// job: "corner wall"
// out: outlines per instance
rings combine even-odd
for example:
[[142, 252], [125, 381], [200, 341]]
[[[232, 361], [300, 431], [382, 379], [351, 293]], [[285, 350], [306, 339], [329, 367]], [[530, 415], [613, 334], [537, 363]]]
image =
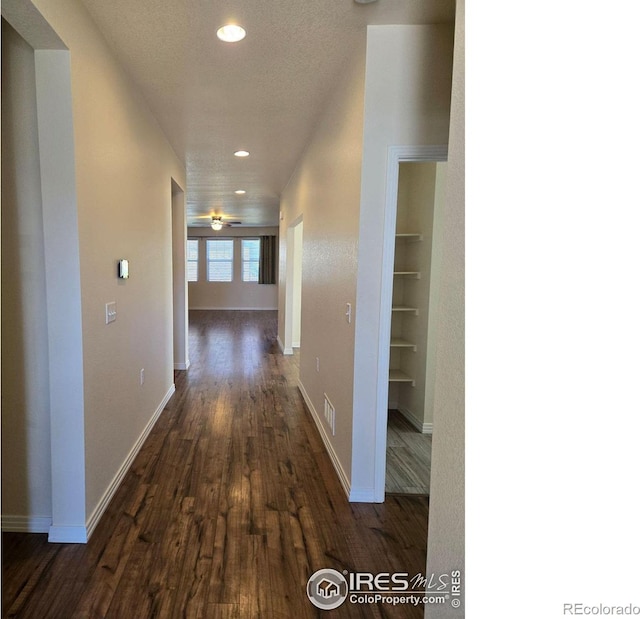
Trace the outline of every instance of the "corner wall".
[[[448, 135], [453, 27], [449, 25], [423, 26], [369, 26], [366, 40], [359, 41], [310, 143], [281, 198], [279, 309], [278, 338], [285, 342], [287, 228], [302, 215], [304, 220], [300, 388], [319, 428], [343, 484], [352, 501], [373, 501], [374, 494], [378, 365], [386, 177], [388, 149], [394, 145], [447, 145]], [[334, 437], [323, 417], [325, 393], [336, 409], [336, 433]], [[352, 303], [352, 323], [345, 319], [346, 303]]]
[[[15, 0], [4, 0], [2, 11], [25, 19], [25, 23], [41, 20], [56, 32], [70, 52], [40, 52], [36, 44], [36, 59], [41, 53], [43, 85], [46, 81], [50, 53], [67, 53], [69, 109], [71, 146], [59, 145], [61, 155], [74, 160], [74, 184], [65, 188], [68, 204], [73, 204], [77, 221], [79, 256], [74, 266], [78, 273], [81, 314], [76, 318], [48, 312], [49, 325], [70, 322], [80, 331], [79, 341], [63, 340], [73, 355], [80, 355], [80, 365], [73, 376], [82, 386], [69, 393], [79, 399], [84, 422], [67, 427], [51, 418], [52, 445], [66, 445], [67, 450], [82, 454], [80, 462], [57, 472], [65, 487], [57, 493], [54, 473], [54, 524], [56, 500], [63, 505], [65, 491], [82, 497], [82, 517], [75, 528], [90, 534], [141, 443], [173, 391], [172, 232], [171, 204], [172, 182], [186, 190], [185, 168], [167, 141], [147, 105], [114, 56], [80, 0], [36, 0], [32, 3]], [[118, 280], [115, 267], [121, 257], [130, 261], [130, 280]], [[117, 322], [105, 324], [105, 302], [117, 302]], [[47, 264], [63, 283], [65, 270], [47, 258]], [[65, 538], [68, 529], [61, 527], [57, 541], [83, 541], [79, 531], [74, 539]], [[62, 355], [52, 360], [50, 367], [67, 367], [67, 357]], [[56, 126], [55, 110], [50, 110], [54, 116], [47, 119], [48, 126]], [[140, 370], [144, 368], [145, 381], [140, 385]], [[52, 203], [51, 214], [54, 219], [57, 206]], [[48, 182], [55, 183], [55, 176], [50, 176]], [[52, 447], [52, 462], [57, 462]]]
[[[173, 387], [172, 260], [171, 180], [185, 190], [185, 171], [138, 91], [119, 65], [83, 5], [76, 0], [55, 0], [35, 3], [70, 50], [76, 161], [84, 355], [86, 500], [87, 516], [92, 514], [111, 485], [137, 441]], [[118, 280], [115, 267], [119, 258], [130, 260], [130, 280]], [[105, 325], [105, 302], [117, 302], [117, 322]], [[139, 385], [140, 369], [145, 368], [145, 385]]]
[[367, 38], [364, 134], [364, 151], [362, 164], [360, 221], [358, 254], [357, 293], [358, 316], [356, 320], [354, 390], [354, 426], [357, 430], [357, 440], [353, 442], [352, 500], [373, 501], [375, 496], [375, 463], [381, 457], [376, 452], [376, 412], [379, 407], [377, 390], [371, 386], [387, 380], [388, 376], [378, 376], [378, 367], [380, 353], [381, 310], [383, 282], [382, 251], [384, 236], [387, 159], [390, 146], [428, 146], [447, 145], [448, 138], [453, 30], [452, 25], [426, 25], [422, 26], [369, 26]]
[[[286, 294], [293, 282], [286, 280], [288, 254], [286, 243], [290, 226], [303, 216], [300, 375], [300, 388], [321, 432], [344, 486], [348, 492], [351, 465], [354, 333], [355, 322], [348, 323], [345, 316], [346, 303], [351, 303], [355, 312], [358, 235], [363, 134], [365, 38], [357, 42], [342, 76], [337, 82], [330, 100], [326, 102], [325, 111], [309, 144], [281, 197], [279, 296], [278, 304], [279, 316], [278, 335], [281, 345], [285, 342]], [[336, 409], [336, 433], [333, 437], [323, 414], [325, 392]]]
[[46, 313], [42, 311], [46, 304], [44, 240], [37, 117], [35, 56], [33, 48], [3, 19], [2, 24], [2, 396], [2, 523], [5, 530], [35, 532], [47, 532], [51, 523], [51, 461], [49, 407], [48, 334]]

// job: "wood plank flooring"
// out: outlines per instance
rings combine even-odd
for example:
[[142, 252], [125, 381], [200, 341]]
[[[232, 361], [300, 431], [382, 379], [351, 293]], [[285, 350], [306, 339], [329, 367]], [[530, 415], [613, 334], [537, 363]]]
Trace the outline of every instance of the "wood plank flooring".
[[[276, 312], [190, 312], [190, 370], [176, 373], [176, 392], [150, 434], [88, 544], [47, 544], [45, 535], [3, 533], [3, 617], [43, 619], [248, 618], [287, 619], [325, 616], [305, 597], [307, 578], [319, 568], [355, 571], [425, 573], [427, 498], [392, 496], [383, 504], [349, 504], [296, 385], [298, 371], [294, 357], [283, 357], [276, 346]], [[333, 617], [422, 618], [422, 607], [379, 605], [357, 605], [347, 602], [329, 614]]]
[[385, 491], [389, 494], [406, 494], [429, 495], [430, 486], [431, 452], [432, 435], [419, 433], [404, 416], [398, 410], [389, 410], [388, 415], [387, 442], [387, 459], [385, 485]]

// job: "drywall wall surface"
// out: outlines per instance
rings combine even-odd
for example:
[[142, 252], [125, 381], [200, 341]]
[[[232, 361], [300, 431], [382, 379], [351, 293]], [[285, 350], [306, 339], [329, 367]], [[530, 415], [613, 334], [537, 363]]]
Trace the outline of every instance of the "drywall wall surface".
[[[142, 97], [114, 57], [82, 3], [77, 0], [35, 0], [38, 9], [70, 50], [73, 127], [75, 147], [82, 307], [82, 339], [84, 362], [86, 511], [90, 519], [139, 438], [173, 385], [171, 196], [172, 178], [179, 187], [186, 190], [184, 167], [171, 148]], [[130, 278], [124, 281], [116, 277], [117, 260], [129, 259]], [[117, 302], [117, 321], [105, 324], [105, 303]], [[144, 368], [144, 384], [140, 384], [140, 370]]]
[[10, 530], [48, 531], [52, 514], [51, 499], [51, 465], [49, 401], [48, 342], [46, 307], [46, 292], [42, 202], [40, 175], [34, 51], [6, 21], [2, 20], [2, 392], [2, 496], [3, 526]]
[[378, 407], [376, 390], [370, 386], [387, 377], [378, 377], [378, 353], [382, 280], [382, 255], [388, 147], [417, 145], [424, 146], [448, 144], [448, 136], [453, 36], [452, 24], [417, 26], [369, 26], [367, 36], [364, 130], [359, 231], [357, 290], [358, 315], [356, 322], [354, 390], [354, 425], [359, 429], [353, 445], [352, 484], [365, 496], [373, 496], [375, 461], [375, 417]]
[[[462, 590], [464, 596], [464, 534], [464, 392], [464, 200], [465, 183], [464, 170], [464, 0], [458, 0], [457, 4], [449, 153], [447, 172], [446, 206], [443, 219], [442, 269], [437, 313], [438, 333], [432, 461], [431, 489], [426, 573], [449, 574], [454, 570], [462, 571]], [[425, 607], [426, 619], [451, 619], [465, 616], [464, 601], [458, 609], [449, 605]]]
[[[354, 43], [354, 50], [335, 88], [308, 146], [281, 197], [279, 323], [279, 339], [284, 342], [286, 292], [293, 282], [285, 280], [287, 262], [286, 241], [288, 228], [302, 216], [304, 223], [302, 263], [300, 382], [308, 404], [316, 411], [330, 445], [329, 450], [340, 473], [343, 484], [348, 485], [351, 469], [354, 333], [358, 310], [355, 303], [360, 195], [360, 175], [362, 158], [365, 43], [364, 38]], [[325, 392], [336, 410], [336, 435], [332, 435], [323, 416]], [[353, 318], [350, 324], [345, 315], [347, 302], [352, 304]]]
[[[241, 238], [257, 238], [261, 236], [278, 236], [278, 227], [247, 227], [225, 228], [219, 232], [215, 232], [210, 228], [188, 227], [188, 239], [200, 238], [199, 249], [198, 282], [189, 282], [188, 286], [189, 302], [189, 309], [224, 309], [235, 310], [239, 309], [256, 310], [277, 310], [277, 284], [260, 284], [256, 282], [243, 282], [241, 268]], [[233, 282], [208, 282], [206, 268], [206, 238], [237, 238], [234, 248]]]

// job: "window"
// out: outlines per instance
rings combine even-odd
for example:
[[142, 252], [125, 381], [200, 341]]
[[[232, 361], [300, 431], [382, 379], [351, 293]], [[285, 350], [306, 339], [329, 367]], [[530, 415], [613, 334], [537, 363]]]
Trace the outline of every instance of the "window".
[[190, 282], [198, 282], [198, 264], [199, 242], [197, 239], [187, 239], [187, 281]]
[[233, 247], [234, 243], [232, 239], [207, 239], [207, 278], [209, 282], [231, 282], [233, 279]]
[[258, 282], [259, 278], [260, 239], [242, 239], [242, 282]]

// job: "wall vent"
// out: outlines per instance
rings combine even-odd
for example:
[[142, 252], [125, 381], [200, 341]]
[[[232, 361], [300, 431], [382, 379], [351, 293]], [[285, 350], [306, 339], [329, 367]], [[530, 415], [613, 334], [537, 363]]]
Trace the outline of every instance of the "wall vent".
[[324, 394], [324, 416], [333, 436], [335, 436], [335, 408], [332, 404], [328, 398], [326, 394]]

